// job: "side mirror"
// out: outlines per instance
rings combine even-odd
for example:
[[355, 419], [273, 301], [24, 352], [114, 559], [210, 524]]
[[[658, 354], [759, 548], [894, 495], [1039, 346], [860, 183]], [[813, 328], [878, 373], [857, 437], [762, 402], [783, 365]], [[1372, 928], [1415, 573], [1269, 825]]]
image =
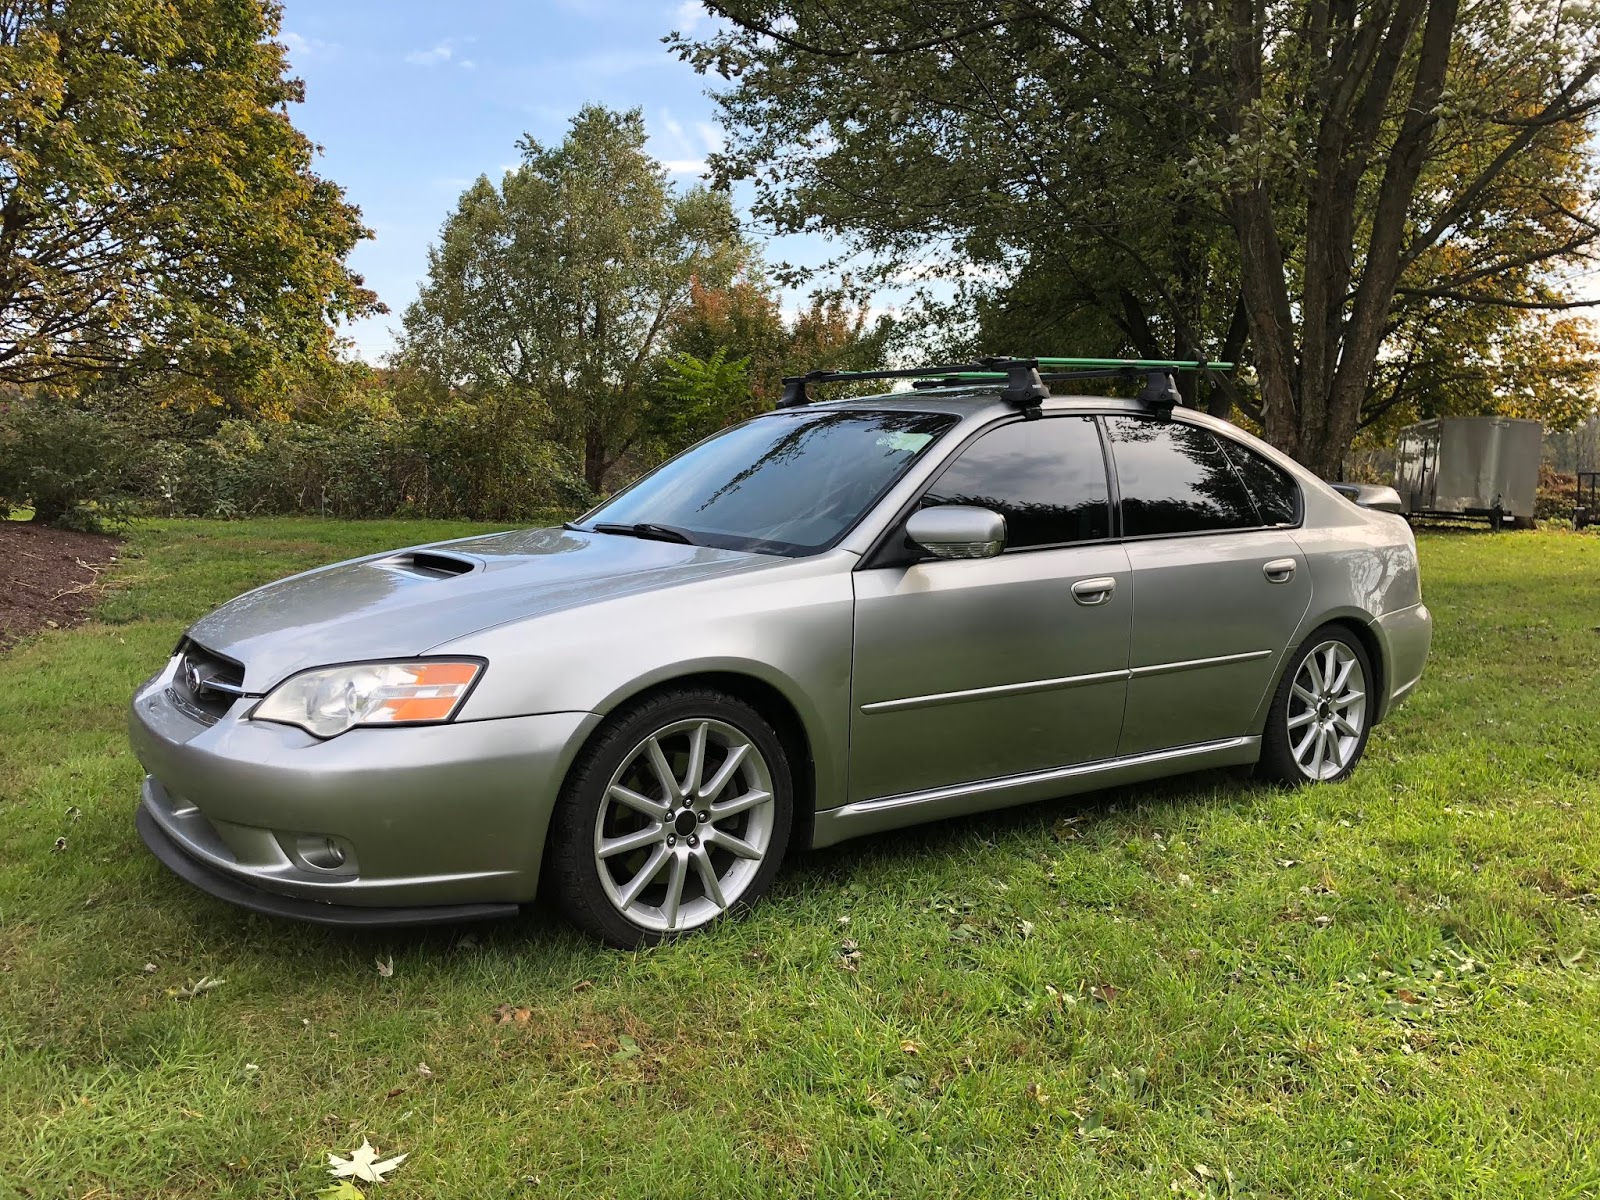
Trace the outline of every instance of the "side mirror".
[[1330, 482], [1329, 486], [1360, 507], [1398, 514], [1402, 512], [1402, 503], [1398, 492], [1392, 487], [1381, 485], [1334, 482]]
[[987, 558], [999, 555], [1005, 549], [1006, 529], [1004, 516], [985, 508], [965, 505], [938, 505], [917, 510], [908, 520], [906, 530], [910, 540], [939, 559], [966, 559]]

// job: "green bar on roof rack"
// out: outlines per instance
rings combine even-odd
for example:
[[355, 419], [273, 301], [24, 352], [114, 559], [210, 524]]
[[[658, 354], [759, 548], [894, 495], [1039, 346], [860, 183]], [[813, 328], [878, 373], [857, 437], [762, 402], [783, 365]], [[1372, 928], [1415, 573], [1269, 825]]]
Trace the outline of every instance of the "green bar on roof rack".
[[1187, 370], [1207, 369], [1228, 370], [1234, 367], [1234, 363], [1193, 360], [1137, 360], [1101, 358], [1041, 358], [1036, 360], [1040, 367], [1094, 368], [1128, 368], [1144, 370], [1174, 369]]

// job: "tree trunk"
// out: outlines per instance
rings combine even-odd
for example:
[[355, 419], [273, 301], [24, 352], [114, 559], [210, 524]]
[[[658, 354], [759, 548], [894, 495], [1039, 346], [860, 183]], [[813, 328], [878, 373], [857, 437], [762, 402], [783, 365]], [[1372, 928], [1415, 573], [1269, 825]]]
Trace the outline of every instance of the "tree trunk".
[[605, 448], [603, 435], [598, 426], [591, 426], [585, 431], [584, 446], [584, 460], [583, 467], [586, 484], [597, 495], [603, 493], [605, 476], [609, 465], [605, 457]]

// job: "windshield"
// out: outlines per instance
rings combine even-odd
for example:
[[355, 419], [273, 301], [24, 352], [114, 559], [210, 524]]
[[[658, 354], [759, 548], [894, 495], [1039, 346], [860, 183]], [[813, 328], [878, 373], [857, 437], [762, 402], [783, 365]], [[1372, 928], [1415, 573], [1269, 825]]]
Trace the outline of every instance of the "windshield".
[[801, 410], [762, 417], [725, 431], [681, 454], [581, 519], [579, 527], [649, 527], [674, 530], [695, 543], [730, 549], [798, 556], [824, 549], [849, 530], [930, 444], [957, 422], [955, 416], [926, 412]]

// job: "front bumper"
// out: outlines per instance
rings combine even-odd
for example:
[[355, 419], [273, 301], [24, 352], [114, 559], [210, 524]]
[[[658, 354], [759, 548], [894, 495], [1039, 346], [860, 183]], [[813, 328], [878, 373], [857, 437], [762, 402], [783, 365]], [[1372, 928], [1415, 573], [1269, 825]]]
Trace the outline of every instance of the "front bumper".
[[139, 835], [154, 856], [183, 880], [214, 897], [255, 912], [337, 927], [378, 927], [441, 924], [514, 915], [519, 911], [517, 904], [501, 903], [443, 905], [438, 904], [407, 907], [365, 907], [300, 899], [267, 891], [245, 882], [241, 878], [207, 866], [187, 852], [183, 845], [162, 827], [149, 807], [142, 805], [135, 816]]
[[[130, 740], [147, 773], [137, 822], [147, 846], [176, 873], [214, 895], [262, 911], [337, 924], [406, 923], [490, 915], [483, 912], [417, 913], [432, 906], [508, 909], [534, 898], [549, 819], [570, 761], [600, 718], [591, 713], [564, 713], [391, 729], [357, 729], [323, 742], [296, 728], [243, 718], [255, 701], [241, 698], [216, 724], [204, 725], [172, 702], [165, 672], [137, 692], [130, 712]], [[306, 850], [332, 841], [342, 849], [345, 861], [333, 865]], [[350, 920], [348, 910], [387, 910], [387, 916]]]

